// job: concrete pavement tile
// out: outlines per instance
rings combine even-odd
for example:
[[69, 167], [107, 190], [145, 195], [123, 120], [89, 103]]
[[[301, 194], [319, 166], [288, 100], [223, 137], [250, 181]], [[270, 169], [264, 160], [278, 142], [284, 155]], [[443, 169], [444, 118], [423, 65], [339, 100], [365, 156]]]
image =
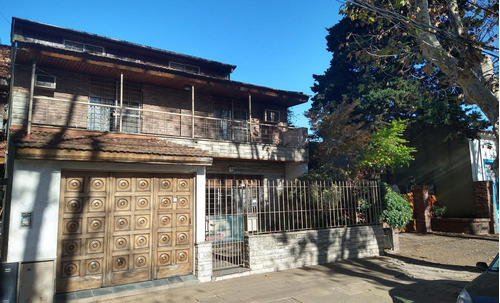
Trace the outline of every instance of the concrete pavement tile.
[[267, 301], [264, 303], [299, 303], [302, 301], [299, 301], [293, 298], [282, 298], [284, 299], [280, 299], [271, 301]]

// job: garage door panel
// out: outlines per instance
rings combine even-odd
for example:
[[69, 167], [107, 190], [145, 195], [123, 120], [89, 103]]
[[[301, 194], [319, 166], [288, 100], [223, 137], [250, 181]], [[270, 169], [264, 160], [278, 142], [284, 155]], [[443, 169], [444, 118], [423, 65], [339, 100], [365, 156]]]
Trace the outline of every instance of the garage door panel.
[[163, 251], [158, 253], [159, 264], [156, 271], [158, 278], [162, 278], [180, 275], [186, 275], [192, 273], [192, 250], [187, 248], [185, 249], [176, 249]]
[[162, 232], [158, 233], [158, 247], [162, 248], [165, 247], [171, 247], [172, 245], [172, 232]]
[[167, 213], [164, 213], [157, 215], [158, 219], [158, 223], [159, 227], [157, 228], [170, 228], [172, 223], [172, 215]]
[[150, 211], [151, 209], [151, 197], [149, 196], [138, 196], [137, 198], [136, 196], [135, 206], [135, 210], [138, 211]]
[[176, 234], [176, 238], [175, 236], [176, 241], [175, 245], [187, 245], [191, 242], [190, 241], [189, 231], [177, 231]]
[[193, 269], [192, 251], [193, 241], [192, 237], [193, 179], [181, 176], [125, 173], [110, 174], [87, 172], [63, 172], [61, 191], [60, 219], [58, 254], [58, 292], [81, 290], [148, 280], [192, 273]]
[[65, 192], [68, 193], [83, 193], [84, 191], [84, 178], [82, 177], [72, 177], [70, 176], [67, 180], [66, 184], [65, 185]]
[[191, 190], [191, 179], [187, 179], [179, 178], [176, 183], [176, 191], [179, 192], [190, 192]]
[[190, 214], [188, 213], [182, 212], [184, 213], [177, 213], [175, 223], [176, 221], [176, 227], [180, 228], [185, 227], [185, 228], [189, 228], [191, 222]]
[[90, 213], [101, 212], [101, 213], [105, 211], [105, 206], [107, 203], [107, 198], [104, 196], [90, 196], [87, 203], [85, 203], [85, 207], [86, 207], [88, 212]]
[[104, 177], [90, 177], [89, 181], [90, 191], [96, 193], [103, 192], [101, 193], [106, 193], [107, 189], [106, 182], [107, 184], [107, 178], [103, 176]]
[[87, 232], [88, 234], [99, 233], [103, 233], [105, 230], [105, 220], [106, 220], [105, 216], [94, 216], [87, 218], [86, 227], [87, 225]]
[[130, 225], [131, 220], [131, 216], [129, 215], [115, 215], [114, 218], [114, 224], [113, 231], [129, 231], [131, 227], [131, 223]]
[[135, 236], [134, 247], [133, 247], [135, 251], [147, 249], [149, 252], [150, 248], [150, 234], [139, 234]]
[[62, 256], [64, 257], [81, 255], [83, 253], [82, 248], [82, 239], [78, 238], [76, 239], [71, 239], [63, 240], [62, 243]]
[[84, 205], [82, 197], [68, 197], [70, 198], [65, 198], [65, 213], [81, 213], [83, 210], [83, 205]]
[[150, 230], [151, 228], [151, 224], [150, 215], [140, 214], [136, 215], [134, 215], [134, 224], [133, 229], [136, 230]]
[[90, 238], [86, 239], [86, 253], [89, 254], [100, 254], [104, 253], [104, 237], [98, 237], [94, 238]]
[[172, 208], [172, 204], [173, 196], [171, 195], [160, 195], [159, 198], [160, 201], [159, 206], [159, 211], [170, 211]]
[[115, 203], [114, 208], [115, 206], [115, 212], [128, 211], [132, 210], [131, 209], [131, 205], [132, 197], [130, 196], [121, 196], [115, 198]]
[[92, 288], [101, 286], [103, 279], [102, 275], [104, 255], [104, 240], [106, 232], [106, 198], [108, 187], [107, 174], [97, 173], [65, 173], [61, 181], [61, 200], [58, 245], [58, 260], [57, 273], [58, 279], [57, 292], [71, 291]]

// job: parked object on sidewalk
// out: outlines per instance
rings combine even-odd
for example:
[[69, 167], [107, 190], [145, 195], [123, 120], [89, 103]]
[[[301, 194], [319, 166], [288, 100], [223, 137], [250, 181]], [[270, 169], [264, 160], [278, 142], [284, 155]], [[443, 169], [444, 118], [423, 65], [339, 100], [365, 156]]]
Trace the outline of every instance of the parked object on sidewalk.
[[479, 276], [472, 281], [462, 290], [457, 299], [457, 303], [482, 302], [498, 302], [499, 298], [498, 255], [498, 253], [496, 257], [493, 261], [489, 266], [484, 262], [479, 262], [476, 264], [476, 268], [484, 272]]

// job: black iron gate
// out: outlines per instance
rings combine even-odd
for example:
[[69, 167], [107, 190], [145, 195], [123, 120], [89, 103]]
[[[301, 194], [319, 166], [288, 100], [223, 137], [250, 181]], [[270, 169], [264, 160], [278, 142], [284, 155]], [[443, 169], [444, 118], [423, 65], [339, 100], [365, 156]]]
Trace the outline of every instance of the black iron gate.
[[259, 181], [252, 180], [216, 179], [208, 179], [206, 189], [207, 190], [206, 217], [207, 226], [206, 231], [206, 240], [212, 242], [213, 268], [214, 271], [218, 270], [242, 267], [246, 267], [244, 235], [246, 231], [252, 231], [256, 226], [252, 217], [252, 205], [257, 203], [259, 191]]

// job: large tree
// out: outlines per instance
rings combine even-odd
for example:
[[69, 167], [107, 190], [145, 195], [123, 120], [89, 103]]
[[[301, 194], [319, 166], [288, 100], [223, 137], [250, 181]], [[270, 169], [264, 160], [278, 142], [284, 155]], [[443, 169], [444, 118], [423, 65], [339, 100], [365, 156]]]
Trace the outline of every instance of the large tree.
[[[428, 64], [438, 68], [447, 78], [449, 84], [459, 86], [468, 104], [474, 104], [478, 106], [494, 127], [495, 132], [498, 140], [499, 99], [498, 74], [498, 42], [499, 4], [498, 0], [417, 0], [413, 1], [403, 0], [346, 0], [345, 14], [366, 24], [378, 24], [380, 29], [388, 29], [380, 24], [387, 22], [393, 24], [389, 31], [390, 35], [397, 37], [410, 36], [415, 42], [411, 51], [420, 53]], [[393, 55], [398, 56], [400, 51], [393, 49]]]
[[[394, 36], [389, 34], [395, 26], [390, 22], [381, 18], [378, 22], [367, 23], [361, 20], [346, 17], [330, 29], [327, 38], [328, 49], [332, 54], [331, 66], [321, 75], [314, 75], [315, 83], [312, 89], [315, 93], [311, 109], [308, 113], [315, 135], [320, 143], [316, 153], [312, 156], [323, 159], [323, 165], [339, 160], [339, 155], [344, 164], [350, 164], [348, 160], [364, 161], [359, 156], [369, 145], [371, 134], [394, 121], [407, 119], [414, 123], [423, 123], [448, 127], [451, 131], [450, 135], [455, 138], [474, 137], [478, 130], [488, 125], [479, 119], [479, 114], [470, 111], [465, 107], [461, 90], [449, 84], [445, 76], [441, 71], [426, 64], [426, 60], [418, 53], [414, 51], [415, 40], [410, 35]], [[394, 55], [394, 50], [398, 50], [398, 54]]]

